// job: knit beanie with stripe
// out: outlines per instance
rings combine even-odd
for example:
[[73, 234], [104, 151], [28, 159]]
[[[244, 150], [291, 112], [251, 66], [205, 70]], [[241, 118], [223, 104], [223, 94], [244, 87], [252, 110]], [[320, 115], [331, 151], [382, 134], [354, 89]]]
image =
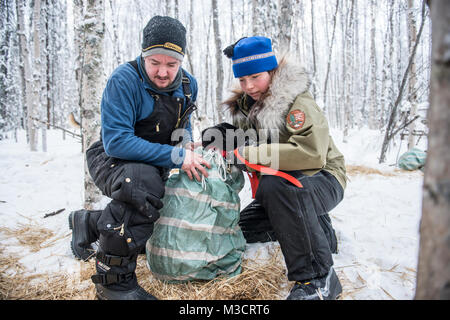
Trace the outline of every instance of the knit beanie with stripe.
[[143, 31], [142, 52], [142, 57], [158, 54], [162, 54], [170, 56], [182, 61], [185, 55], [186, 41], [186, 30], [182, 23], [176, 19], [166, 16], [154, 16], [149, 21]]

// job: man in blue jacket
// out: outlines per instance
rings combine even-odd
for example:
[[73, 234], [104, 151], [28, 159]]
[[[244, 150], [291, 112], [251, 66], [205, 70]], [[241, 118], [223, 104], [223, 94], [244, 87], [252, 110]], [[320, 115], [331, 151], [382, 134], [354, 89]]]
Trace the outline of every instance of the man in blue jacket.
[[69, 217], [69, 225], [72, 230], [72, 251], [77, 258], [88, 259], [92, 242], [99, 241], [96, 256], [96, 274], [91, 277], [96, 287], [98, 298], [108, 300], [150, 300], [156, 298], [139, 286], [135, 273], [137, 256], [145, 250], [145, 244], [153, 229], [153, 222], [159, 218], [159, 210], [163, 206], [161, 199], [164, 195], [164, 183], [171, 168], [182, 168], [191, 179], [195, 178], [200, 181], [202, 174], [208, 176], [204, 166], [210, 167], [209, 163], [193, 150], [192, 134], [189, 115], [196, 109], [194, 102], [197, 96], [197, 83], [194, 77], [181, 68], [186, 46], [186, 30], [178, 20], [169, 17], [155, 16], [148, 23], [143, 32], [142, 53], [136, 60], [120, 65], [111, 75], [104, 90], [101, 103], [101, 139], [90, 146], [86, 154], [89, 171], [95, 183], [104, 194], [113, 200], [102, 210], [93, 211], [81, 210], [72, 212]]

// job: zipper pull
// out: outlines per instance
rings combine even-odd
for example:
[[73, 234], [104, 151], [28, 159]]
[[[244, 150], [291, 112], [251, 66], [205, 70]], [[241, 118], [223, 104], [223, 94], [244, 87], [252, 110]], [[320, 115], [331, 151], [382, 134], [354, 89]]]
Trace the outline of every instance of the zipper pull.
[[118, 227], [112, 229], [114, 230], [118, 230], [120, 229], [119, 235], [122, 236], [124, 235], [124, 223], [122, 223], [122, 225]]
[[156, 132], [159, 132], [160, 131], [159, 124], [161, 123], [157, 123], [156, 126]]
[[[177, 129], [180, 123], [181, 119], [182, 104], [180, 102], [179, 104], [178, 117], [177, 122], [175, 126], [175, 129]], [[177, 100], [179, 101], [179, 97]]]

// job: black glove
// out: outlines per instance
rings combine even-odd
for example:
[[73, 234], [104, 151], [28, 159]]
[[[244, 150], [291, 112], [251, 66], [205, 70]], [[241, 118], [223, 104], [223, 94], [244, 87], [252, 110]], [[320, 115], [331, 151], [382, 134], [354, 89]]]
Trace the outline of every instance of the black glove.
[[234, 165], [241, 170], [248, 171], [247, 166], [234, 155], [234, 150], [238, 148], [240, 156], [243, 156], [243, 146], [256, 145], [256, 143], [249, 136], [245, 134], [243, 130], [240, 130], [236, 127], [228, 123], [220, 123], [220, 124], [210, 127], [202, 131], [202, 145], [204, 149], [211, 148], [217, 149], [221, 151], [227, 163]]
[[[228, 123], [220, 123], [220, 124], [210, 127], [202, 131], [202, 145], [204, 149], [213, 147], [217, 149], [225, 151], [229, 151], [234, 150], [238, 145], [234, 146], [237, 139], [235, 135], [235, 130], [238, 128]], [[234, 138], [234, 143], [229, 141]], [[228, 144], [229, 148], [227, 149]]]
[[256, 141], [257, 137], [252, 137], [249, 135], [253, 132], [246, 132], [228, 123], [220, 123], [220, 124], [210, 127], [202, 131], [202, 145], [204, 149], [212, 147], [227, 152], [231, 151], [241, 146], [256, 145]]

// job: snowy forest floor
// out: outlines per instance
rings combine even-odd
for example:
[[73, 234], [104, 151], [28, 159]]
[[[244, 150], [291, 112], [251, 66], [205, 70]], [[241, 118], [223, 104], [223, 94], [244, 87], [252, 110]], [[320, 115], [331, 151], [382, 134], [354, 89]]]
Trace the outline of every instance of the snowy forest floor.
[[[86, 262], [75, 260], [70, 248], [71, 232], [68, 227], [67, 218], [70, 212], [82, 208], [83, 172], [83, 158], [79, 141], [68, 136], [66, 140], [62, 140], [60, 131], [49, 130], [48, 135], [48, 152], [29, 152], [24, 132], [19, 132], [18, 144], [12, 139], [0, 141], [0, 299], [95, 299], [95, 292], [90, 277], [94, 270], [93, 260]], [[392, 148], [386, 164], [381, 165], [377, 163], [382, 137], [378, 131], [363, 130], [350, 132], [347, 143], [342, 143], [342, 133], [333, 129], [334, 140], [346, 158], [349, 180], [343, 201], [330, 214], [339, 242], [339, 253], [334, 255], [334, 266], [343, 286], [342, 299], [371, 300], [410, 299], [414, 298], [419, 244], [419, 227], [421, 212], [423, 173], [419, 171], [405, 172], [392, 166], [397, 156], [406, 150], [404, 142]], [[144, 256], [139, 257], [137, 270], [139, 283], [160, 299], [285, 299], [293, 283], [287, 281], [284, 268], [284, 262], [277, 242], [261, 244], [247, 244], [243, 265], [243, 274], [232, 279], [216, 282], [169, 285], [153, 279], [146, 266]], [[240, 194], [242, 208], [250, 202], [250, 187], [248, 181]], [[44, 218], [45, 214], [65, 209], [57, 214]]]

